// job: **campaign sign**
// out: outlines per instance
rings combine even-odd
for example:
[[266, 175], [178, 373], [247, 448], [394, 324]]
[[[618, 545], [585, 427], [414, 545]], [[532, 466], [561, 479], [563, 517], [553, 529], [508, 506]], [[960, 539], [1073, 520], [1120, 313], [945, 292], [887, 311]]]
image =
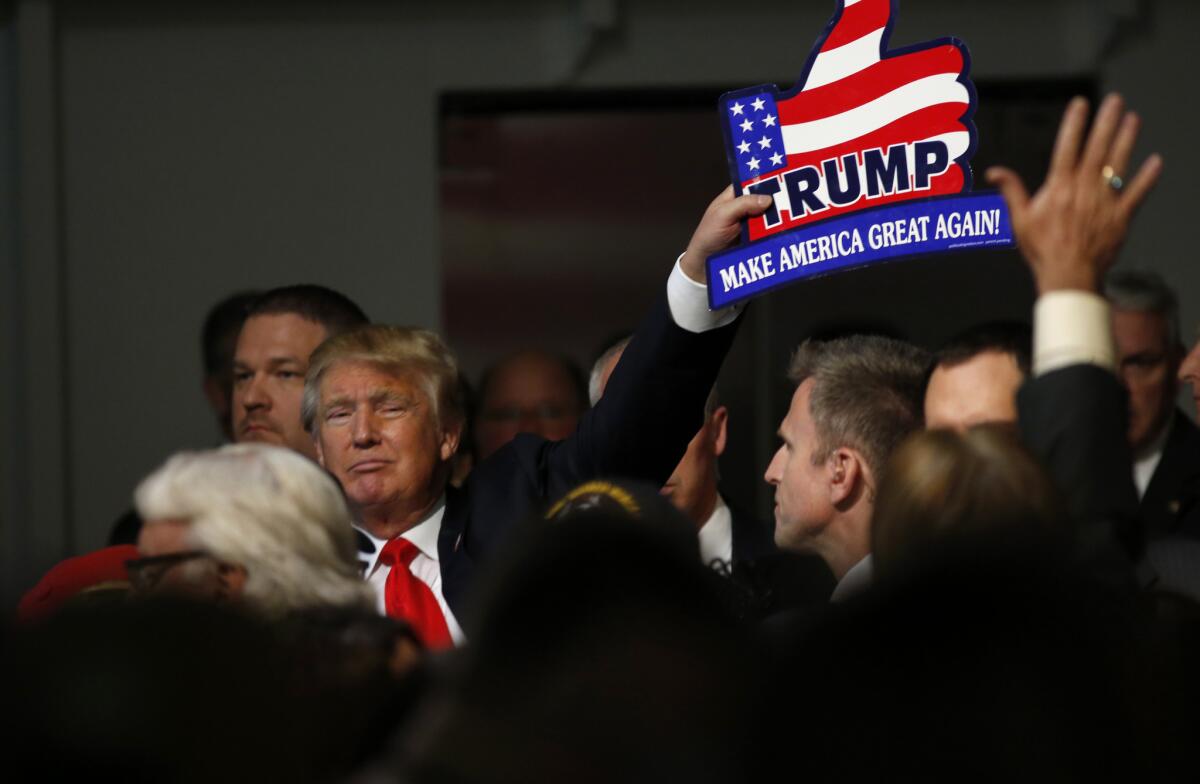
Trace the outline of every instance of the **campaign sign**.
[[764, 214], [745, 221], [742, 246], [707, 259], [708, 297], [714, 310], [804, 278], [896, 258], [977, 247], [1009, 247], [1014, 245], [1007, 208], [998, 193], [971, 193], [971, 160], [978, 136], [972, 120], [977, 96], [968, 76], [970, 58], [964, 43], [950, 37], [891, 51], [887, 48], [897, 13], [898, 0], [837, 0], [836, 12], [817, 41], [797, 85], [784, 94], [771, 84], [729, 92], [719, 99], [729, 169], [736, 192], [769, 195], [774, 201]]

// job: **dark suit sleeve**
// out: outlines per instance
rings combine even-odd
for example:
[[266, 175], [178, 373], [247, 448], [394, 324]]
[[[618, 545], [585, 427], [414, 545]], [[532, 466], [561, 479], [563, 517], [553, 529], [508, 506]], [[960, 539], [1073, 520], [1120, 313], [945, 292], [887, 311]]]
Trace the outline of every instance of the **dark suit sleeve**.
[[464, 522], [461, 544], [476, 557], [491, 550], [512, 526], [579, 483], [597, 477], [625, 477], [659, 485], [668, 478], [703, 422], [704, 404], [736, 332], [737, 323], [701, 333], [692, 333], [677, 326], [671, 317], [664, 289], [635, 333], [612, 374], [600, 403], [584, 415], [575, 434], [561, 442], [550, 442], [531, 435], [521, 435], [477, 466], [466, 486], [473, 510]]
[[583, 418], [577, 431], [571, 438], [547, 447], [544, 456], [544, 478], [549, 485], [564, 481], [568, 486], [595, 476], [622, 476], [661, 485], [670, 475], [703, 422], [704, 405], [740, 323], [696, 334], [676, 326], [670, 314], [664, 287], [655, 305], [634, 334], [609, 380], [602, 398]]
[[1132, 458], [1126, 435], [1128, 405], [1125, 391], [1112, 373], [1089, 363], [1065, 367], [1027, 381], [1018, 394], [1019, 425], [1026, 445], [1042, 460], [1065, 498], [1070, 512], [1079, 526], [1079, 537], [1086, 554], [1102, 553], [1118, 544], [1131, 561], [1139, 558], [1142, 546], [1138, 522], [1138, 501], [1132, 474]]

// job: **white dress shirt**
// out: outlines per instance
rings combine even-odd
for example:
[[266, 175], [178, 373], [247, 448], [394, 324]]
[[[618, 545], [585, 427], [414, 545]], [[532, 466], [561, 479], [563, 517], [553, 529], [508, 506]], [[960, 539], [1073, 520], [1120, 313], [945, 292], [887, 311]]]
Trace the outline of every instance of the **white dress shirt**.
[[1165, 443], [1174, 424], [1176, 414], [1172, 410], [1162, 430], [1155, 438], [1136, 458], [1134, 464], [1134, 478], [1137, 489], [1139, 500], [1143, 497], [1162, 457]]
[[830, 602], [841, 602], [863, 593], [869, 589], [873, 580], [873, 562], [872, 555], [868, 554], [848, 570], [838, 582], [830, 598]]
[[[442, 579], [438, 549], [438, 540], [444, 512], [445, 500], [444, 494], [425, 519], [399, 536], [414, 544], [418, 551], [409, 567], [412, 574], [429, 587], [441, 610], [452, 639], [456, 645], [462, 644], [466, 639], [442, 592]], [[380, 561], [383, 549], [388, 540], [379, 539], [361, 527], [356, 526], [375, 546], [374, 554], [369, 556], [365, 573], [365, 579], [375, 592], [378, 612], [386, 616], [386, 582], [392, 568]]]
[[724, 326], [734, 321], [742, 310], [742, 304], [735, 304], [716, 311], [709, 310], [707, 285], [692, 280], [682, 271], [680, 263], [684, 254], [680, 254], [668, 279], [667, 288], [669, 310], [676, 325], [690, 332], [698, 333]]
[[712, 514], [698, 532], [701, 559], [703, 564], [710, 565], [715, 559], [731, 565], [733, 556], [732, 517], [729, 508], [718, 494]]
[[1102, 297], [1093, 293], [1076, 290], [1061, 290], [1048, 293], [1039, 297], [1034, 308], [1034, 340], [1033, 373], [1039, 376], [1056, 369], [1076, 364], [1093, 364], [1111, 371], [1116, 369], [1116, 355], [1112, 332], [1109, 303]]
[[[456, 645], [464, 642], [465, 636], [443, 594], [439, 554], [437, 545], [445, 506], [444, 494], [428, 516], [422, 521], [400, 535], [414, 545], [419, 551], [409, 566], [411, 573], [429, 587], [442, 611], [450, 634]], [[668, 306], [673, 320], [680, 328], [697, 333], [720, 327], [733, 322], [742, 308], [737, 304], [714, 312], [708, 309], [707, 287], [688, 278], [680, 266], [681, 253], [667, 281]], [[380, 562], [382, 551], [388, 541], [377, 538], [363, 528], [356, 526], [374, 545], [375, 551], [367, 560], [364, 577], [376, 594], [377, 608], [381, 614], [386, 614], [386, 583], [391, 567]], [[731, 527], [727, 518], [725, 526], [729, 531], [728, 553], [732, 554]], [[716, 539], [720, 534], [713, 533], [710, 538]], [[714, 531], [721, 527], [719, 521]]]

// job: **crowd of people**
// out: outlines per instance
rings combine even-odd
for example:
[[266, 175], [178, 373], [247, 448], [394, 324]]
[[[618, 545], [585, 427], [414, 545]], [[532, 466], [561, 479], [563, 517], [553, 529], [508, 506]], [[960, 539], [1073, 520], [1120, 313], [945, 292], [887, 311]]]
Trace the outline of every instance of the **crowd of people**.
[[1132, 221], [1163, 168], [1158, 155], [1131, 167], [1140, 121], [1113, 95], [1095, 113], [1079, 98], [1065, 112], [1045, 182], [1032, 194], [1011, 170], [989, 169], [986, 179], [1001, 191], [1039, 296], [1029, 323], [979, 323], [932, 351], [889, 337], [859, 334], [799, 342], [786, 373], [795, 387], [774, 454], [754, 467], [774, 489], [774, 521], [760, 521], [721, 495], [719, 464], [732, 423], [714, 382], [739, 324], [741, 306], [709, 311], [703, 262], [738, 241], [740, 222], [769, 208], [770, 197], [725, 191], [710, 204], [643, 323], [602, 351], [587, 375], [559, 356], [522, 350], [493, 365], [473, 388], [436, 332], [373, 323], [347, 296], [313, 284], [237, 294], [213, 310], [204, 331], [205, 393], [231, 445], [174, 455], [138, 485], [106, 548], [59, 563], [23, 599], [4, 641], [7, 758], [54, 778], [81, 775], [152, 781], [244, 780], [472, 782], [561, 781], [749, 781], [780, 774], [829, 780], [1176, 780], [1193, 776], [1188, 740], [1199, 684], [1189, 663], [1200, 636], [1200, 431], [1175, 403], [1181, 381], [1191, 383], [1200, 407], [1200, 345], [1186, 353], [1175, 295], [1157, 274], [1113, 267]]

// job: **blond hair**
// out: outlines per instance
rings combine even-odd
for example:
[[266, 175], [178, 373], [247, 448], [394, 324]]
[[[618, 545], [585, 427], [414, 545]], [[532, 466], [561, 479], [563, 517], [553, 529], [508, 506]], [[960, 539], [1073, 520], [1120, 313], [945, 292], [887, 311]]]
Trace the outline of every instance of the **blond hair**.
[[420, 328], [379, 325], [369, 325], [329, 338], [312, 353], [306, 375], [301, 410], [302, 423], [308, 432], [313, 432], [320, 407], [320, 384], [326, 372], [337, 363], [360, 362], [376, 366], [393, 373], [415, 375], [428, 395], [436, 418], [442, 429], [461, 424], [465, 416], [464, 405], [458, 381], [458, 364], [453, 353], [436, 333]]
[[1066, 511], [1050, 478], [1034, 456], [1020, 444], [1012, 425], [989, 424], [976, 426], [963, 433], [950, 430], [931, 430], [915, 433], [894, 452], [879, 487], [872, 524], [872, 551], [877, 571], [882, 575], [917, 556], [935, 552], [941, 543], [975, 537], [1032, 535], [1053, 538], [1066, 533]]

